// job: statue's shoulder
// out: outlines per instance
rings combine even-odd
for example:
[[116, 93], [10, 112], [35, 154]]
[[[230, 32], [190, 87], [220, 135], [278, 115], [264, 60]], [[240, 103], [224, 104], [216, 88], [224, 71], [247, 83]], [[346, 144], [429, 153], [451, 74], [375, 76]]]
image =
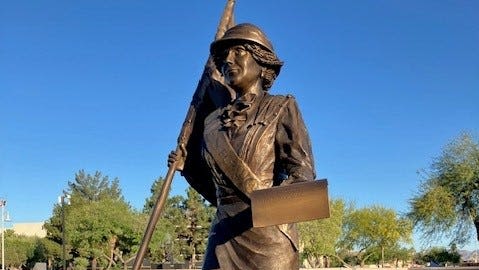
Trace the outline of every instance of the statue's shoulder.
[[261, 104], [257, 114], [256, 121], [266, 123], [271, 121], [271, 119], [274, 119], [280, 116], [286, 110], [284, 109], [292, 106], [289, 104], [294, 104], [294, 97], [291, 95], [273, 95], [266, 93], [263, 97], [263, 99], [260, 104]]
[[295, 99], [293, 95], [289, 94], [283, 95], [274, 95], [268, 94], [266, 95], [265, 96], [265, 100], [266, 102], [272, 104], [270, 105], [277, 106], [275, 105], [281, 106], [286, 104], [292, 101], [294, 102]]

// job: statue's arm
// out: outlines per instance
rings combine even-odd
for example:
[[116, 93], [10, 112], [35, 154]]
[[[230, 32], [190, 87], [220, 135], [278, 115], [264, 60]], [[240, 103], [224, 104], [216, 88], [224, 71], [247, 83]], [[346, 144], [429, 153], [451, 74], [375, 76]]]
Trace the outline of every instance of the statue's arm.
[[278, 164], [283, 172], [287, 177], [283, 184], [305, 181], [310, 181], [315, 179], [316, 175], [314, 165], [314, 161], [312, 153], [311, 141], [296, 101], [293, 97], [288, 97], [289, 101], [286, 105], [282, 114], [279, 119], [276, 137], [276, 144]]
[[192, 133], [186, 145], [186, 151], [187, 153], [183, 169], [181, 173], [185, 178], [189, 184], [209, 202], [213, 205], [217, 205], [216, 196], [216, 190], [211, 173], [210, 169], [207, 165], [201, 153], [202, 148], [204, 125], [204, 120], [216, 107], [210, 100], [209, 96], [205, 96], [204, 102], [201, 107], [198, 108], [197, 116], [193, 127]]

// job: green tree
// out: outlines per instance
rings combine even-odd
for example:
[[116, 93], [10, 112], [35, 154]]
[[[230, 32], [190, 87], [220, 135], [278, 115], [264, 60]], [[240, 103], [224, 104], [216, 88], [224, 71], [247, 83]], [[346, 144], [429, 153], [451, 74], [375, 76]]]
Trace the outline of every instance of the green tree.
[[[47, 233], [46, 239], [54, 243], [58, 248], [58, 253], [55, 253], [53, 257], [52, 266], [62, 266], [62, 220], [61, 216], [62, 208], [59, 203], [53, 206], [52, 216], [45, 222], [44, 227]], [[69, 253], [66, 253], [67, 260], [71, 258]]]
[[[177, 229], [176, 227], [186, 223], [186, 220], [182, 211], [182, 204], [185, 199], [181, 196], [174, 196], [168, 198], [165, 204], [165, 209], [156, 226], [149, 244], [149, 257], [152, 262], [160, 263], [167, 262], [174, 262], [180, 260], [180, 248], [177, 239]], [[151, 196], [146, 199], [143, 209], [144, 223], [146, 228], [146, 223], [157, 200], [159, 194], [164, 183], [164, 179], [160, 177], [153, 182], [150, 190]]]
[[396, 245], [391, 248], [390, 248], [386, 254], [388, 254], [387, 260], [393, 262], [396, 268], [405, 267], [406, 264], [412, 260], [415, 252], [414, 248], [410, 247], [411, 248], [408, 248], [398, 245]]
[[97, 201], [93, 201], [78, 205], [72, 205], [68, 212], [67, 221], [67, 235], [73, 251], [81, 257], [90, 259], [93, 270], [98, 265], [104, 268], [108, 269], [116, 264], [115, 256], [120, 250], [122, 254], [130, 253], [132, 245], [138, 244], [135, 238], [134, 227], [135, 217], [130, 208], [125, 202], [109, 198], [104, 198]]
[[17, 235], [11, 230], [6, 230], [4, 238], [5, 244], [5, 265], [9, 268], [21, 268], [21, 266], [26, 265], [29, 257], [31, 257], [33, 254], [35, 246], [35, 239], [37, 238]]
[[401, 243], [410, 243], [412, 240], [412, 227], [409, 221], [399, 217], [394, 210], [385, 208], [381, 206], [371, 206], [373, 207], [363, 208], [352, 212], [346, 220], [343, 229], [343, 237], [341, 243], [342, 247], [356, 252], [356, 257], [360, 265], [363, 266], [366, 260], [371, 256], [379, 252], [381, 259], [381, 264], [384, 264], [385, 252], [390, 248]]
[[378, 266], [382, 264], [382, 260], [386, 261], [390, 263], [397, 268], [400, 267], [404, 267], [407, 263], [413, 259], [415, 251], [412, 247], [408, 248], [398, 244], [395, 245], [385, 248], [384, 257], [383, 259], [382, 256], [381, 247], [373, 247], [368, 250], [369, 253], [372, 254], [366, 261], [366, 263], [378, 265]]
[[187, 227], [187, 221], [183, 206], [185, 199], [183, 196], [176, 195], [168, 199], [168, 204], [162, 219], [161, 218], [159, 224], [164, 224], [162, 235], [162, 240], [159, 248], [163, 253], [164, 261], [171, 262], [184, 262], [185, 258], [184, 253], [185, 248], [184, 247], [185, 243], [181, 240], [180, 235], [183, 230]]
[[47, 268], [52, 269], [53, 267], [60, 266], [60, 260], [56, 260], [57, 264], [55, 266], [55, 259], [61, 258], [62, 254], [61, 246], [57, 243], [47, 238], [37, 238], [35, 242], [32, 258], [31, 256], [28, 260], [28, 265], [31, 269], [36, 262], [47, 262]]
[[420, 254], [420, 259], [422, 262], [429, 263], [437, 264], [443, 266], [447, 264], [458, 264], [460, 261], [460, 255], [457, 250], [447, 250], [447, 248], [443, 247], [433, 247], [425, 251]]
[[298, 224], [300, 235], [301, 256], [306, 259], [309, 265], [314, 268], [321, 267], [329, 267], [329, 259], [331, 256], [341, 261], [343, 259], [336, 254], [337, 249], [337, 245], [341, 235], [342, 229], [346, 208], [345, 202], [341, 199], [333, 199], [330, 203], [330, 210], [331, 214], [330, 218], [300, 223]]
[[186, 242], [185, 251], [185, 257], [189, 262], [189, 267], [193, 267], [196, 265], [198, 254], [203, 254], [205, 253], [208, 234], [213, 216], [214, 211], [212, 207], [207, 205], [201, 195], [192, 188], [190, 186], [187, 190], [187, 197], [183, 204], [184, 211], [187, 223], [185, 229], [184, 227], [180, 234], [180, 239]]
[[[214, 213], [214, 209], [206, 204], [203, 198], [193, 189], [189, 187], [186, 192], [187, 197], [179, 196], [174, 196], [167, 199], [162, 217], [159, 220], [149, 245], [149, 256], [152, 261], [160, 263], [163, 262], [175, 262], [187, 260], [192, 267], [195, 264], [198, 257], [205, 252], [207, 236]], [[151, 196], [146, 199], [143, 211], [144, 214], [150, 214], [156, 202], [159, 193], [165, 181], [161, 177], [153, 182], [151, 189]]]
[[421, 182], [419, 190], [410, 201], [410, 211], [407, 216], [412, 220], [415, 227], [429, 240], [436, 238], [445, 237], [451, 239], [451, 243], [466, 244], [472, 237], [471, 227], [476, 229], [476, 239], [479, 241], [479, 145], [469, 133], [463, 133], [444, 148], [441, 155], [432, 162], [429, 171], [425, 172], [425, 180]]
[[[119, 180], [116, 178], [110, 183], [108, 176], [103, 176], [102, 173], [97, 171], [94, 175], [86, 174], [84, 170], [80, 170], [75, 175], [74, 181], [68, 181], [68, 193], [71, 194], [71, 204], [76, 205], [86, 202], [97, 201], [105, 197], [123, 200], [119, 186]], [[47, 238], [59, 244], [62, 244], [62, 208], [60, 204], [56, 204], [53, 209], [52, 217], [44, 224], [47, 231]], [[70, 207], [67, 204], [65, 207], [66, 213]]]
[[75, 178], [74, 181], [69, 181], [68, 183], [69, 191], [72, 196], [72, 201], [77, 199], [81, 201], [89, 202], [94, 201], [98, 201], [104, 198], [109, 198], [116, 199], [124, 201], [119, 184], [119, 178], [114, 178], [111, 182], [108, 176], [104, 176], [101, 172], [97, 171], [92, 175], [84, 173], [84, 170], [80, 170], [79, 172], [75, 174]]
[[[108, 176], [103, 176], [100, 172], [90, 175], [81, 170], [76, 174], [73, 182], [68, 182], [68, 193], [71, 194], [70, 204], [63, 206], [65, 217], [65, 230], [68, 255], [68, 260], [74, 259], [74, 261], [83, 264], [84, 260], [78, 258], [83, 258], [91, 262], [92, 269], [96, 269], [97, 265], [107, 269], [115, 265], [119, 259], [119, 255], [131, 253], [132, 247], [138, 246], [139, 236], [137, 225], [140, 219], [124, 200], [119, 187], [118, 178], [110, 181]], [[62, 241], [61, 229], [62, 231], [62, 205], [55, 205], [52, 216], [46, 223], [47, 237], [60, 245]]]

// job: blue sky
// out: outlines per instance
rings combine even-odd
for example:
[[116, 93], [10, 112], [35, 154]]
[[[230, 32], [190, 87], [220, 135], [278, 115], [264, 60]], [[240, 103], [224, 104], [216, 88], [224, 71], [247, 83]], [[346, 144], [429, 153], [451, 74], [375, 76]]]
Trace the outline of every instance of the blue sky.
[[[169, 151], [173, 149], [190, 100], [203, 68], [225, 1], [5, 1], [0, 12], [0, 197], [5, 198], [13, 222], [43, 221], [49, 218], [58, 196], [80, 168], [92, 174], [97, 170], [113, 178], [118, 176], [125, 198], [136, 208], [141, 209], [154, 179], [166, 174], [166, 159]], [[421, 179], [416, 172], [428, 166], [433, 158], [439, 155], [443, 146], [463, 131], [479, 134], [479, 1], [277, 1], [236, 0], [236, 22], [249, 22], [259, 25], [268, 35], [285, 65], [271, 92], [277, 94], [293, 94], [297, 99], [312, 140], [318, 177], [329, 179], [330, 196], [355, 202], [358, 207], [378, 204], [403, 212], [408, 210], [408, 200], [416, 190]], [[172, 194], [183, 194], [188, 184], [179, 176], [175, 176]]]

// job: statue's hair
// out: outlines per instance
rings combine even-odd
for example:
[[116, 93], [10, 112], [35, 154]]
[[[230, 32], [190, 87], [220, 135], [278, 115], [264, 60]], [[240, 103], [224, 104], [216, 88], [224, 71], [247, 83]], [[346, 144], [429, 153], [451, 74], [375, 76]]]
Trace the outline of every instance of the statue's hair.
[[[269, 51], [265, 49], [261, 46], [257, 44], [253, 43], [246, 42], [242, 45], [252, 54], [253, 59], [261, 66], [265, 68], [262, 73], [262, 85], [263, 89], [267, 91], [273, 85], [274, 81], [279, 73], [280, 69], [283, 64], [274, 53]], [[220, 55], [213, 55], [214, 62], [217, 69], [221, 72], [221, 68], [223, 60]]]
[[252, 53], [253, 58], [262, 66], [266, 68], [262, 74], [262, 82], [264, 90], [269, 90], [273, 84], [278, 74], [280, 69], [283, 64], [274, 53], [264, 49], [260, 46], [256, 44], [245, 43], [245, 48]]

